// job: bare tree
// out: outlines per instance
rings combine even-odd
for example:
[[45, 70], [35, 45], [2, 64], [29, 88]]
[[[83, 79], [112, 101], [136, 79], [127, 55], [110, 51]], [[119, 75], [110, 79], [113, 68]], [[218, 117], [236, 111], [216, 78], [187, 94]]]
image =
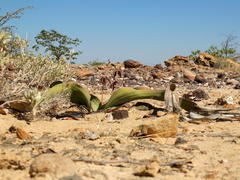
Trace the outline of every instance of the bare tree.
[[0, 30], [9, 31], [11, 31], [14, 26], [4, 26], [12, 19], [18, 19], [22, 17], [20, 16], [24, 14], [23, 13], [24, 10], [33, 8], [33, 6], [26, 6], [28, 7], [24, 7], [17, 10], [13, 12], [7, 12], [5, 15], [1, 16], [0, 17]]
[[221, 52], [223, 56], [227, 57], [232, 56], [236, 53], [237, 49], [237, 47], [240, 45], [236, 42], [237, 36], [235, 36], [232, 34], [228, 34], [227, 36], [226, 34], [226, 38], [221, 44], [222, 48], [221, 49], [222, 52]]

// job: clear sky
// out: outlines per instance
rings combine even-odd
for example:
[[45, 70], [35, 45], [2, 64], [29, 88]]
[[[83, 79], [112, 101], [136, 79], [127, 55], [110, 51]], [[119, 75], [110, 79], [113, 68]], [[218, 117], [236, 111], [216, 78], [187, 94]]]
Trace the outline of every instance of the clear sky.
[[187, 55], [193, 50], [199, 49], [204, 50], [213, 44], [219, 44], [224, 39], [225, 35], [231, 33], [240, 37], [240, 0], [0, 0], [0, 15], [8, 11], [12, 11], [30, 5], [35, 7], [25, 11], [21, 19], [11, 21], [11, 23], [19, 28], [15, 31], [25, 38], [26, 33], [32, 45], [34, 42], [34, 37], [43, 29], [49, 30], [54, 29], [73, 38], [79, 38], [82, 42], [79, 48], [84, 53], [79, 56], [78, 63], [87, 63], [94, 60], [101, 61], [105, 61], [109, 59], [113, 61], [123, 61], [127, 59], [133, 59], [149, 65], [160, 63], [167, 59], [176, 55]]

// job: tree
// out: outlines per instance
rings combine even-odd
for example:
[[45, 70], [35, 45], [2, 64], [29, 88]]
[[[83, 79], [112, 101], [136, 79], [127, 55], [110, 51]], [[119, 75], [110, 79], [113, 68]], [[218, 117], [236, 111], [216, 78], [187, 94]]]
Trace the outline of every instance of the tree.
[[221, 48], [222, 54], [225, 57], [230, 57], [236, 53], [236, 51], [238, 44], [235, 40], [237, 39], [237, 36], [232, 36], [234, 35], [230, 34], [226, 36], [226, 38], [221, 44], [222, 50]]
[[24, 10], [33, 8], [33, 6], [26, 6], [28, 7], [21, 8], [13, 12], [7, 12], [5, 15], [1, 16], [0, 17], [0, 30], [2, 31], [6, 31], [11, 32], [12, 30], [15, 26], [4, 26], [12, 19], [18, 19], [22, 17], [20, 16], [24, 14], [23, 13]]
[[206, 53], [216, 57], [223, 57], [222, 52], [222, 51], [220, 48], [219, 50], [217, 46], [211, 46], [204, 52]]
[[50, 53], [54, 58], [55, 61], [59, 61], [61, 57], [62, 58], [66, 58], [68, 60], [73, 60], [77, 59], [77, 55], [81, 54], [81, 52], [79, 51], [74, 51], [73, 47], [77, 47], [81, 42], [78, 38], [74, 39], [73, 39], [54, 30], [46, 31], [48, 30], [42, 30], [35, 38], [37, 44], [33, 46], [33, 50], [34, 48], [37, 52], [41, 46], [42, 47], [45, 48], [45, 52], [50, 52]]

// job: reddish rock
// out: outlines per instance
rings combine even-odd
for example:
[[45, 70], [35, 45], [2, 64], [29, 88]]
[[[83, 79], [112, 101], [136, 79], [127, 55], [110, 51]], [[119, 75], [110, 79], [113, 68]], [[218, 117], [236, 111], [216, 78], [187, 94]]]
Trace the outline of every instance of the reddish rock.
[[174, 65], [178, 65], [182, 64], [189, 63], [189, 58], [185, 56], [182, 56], [178, 55], [168, 60], [164, 61], [165, 65], [168, 67]]
[[213, 56], [209, 54], [207, 54], [201, 53], [195, 60], [195, 64], [206, 66], [210, 67], [214, 67], [214, 66], [216, 62], [216, 58]]
[[4, 108], [0, 106], [0, 114], [5, 115], [7, 114], [5, 109]]
[[196, 76], [197, 75], [193, 72], [189, 70], [187, 70], [185, 69], [183, 73], [183, 77], [191, 81], [194, 81]]
[[20, 101], [14, 101], [9, 103], [9, 104], [11, 108], [20, 112], [28, 112], [32, 111], [32, 107], [33, 108], [31, 103], [27, 101], [23, 101], [19, 100]]
[[124, 67], [127, 68], [136, 68], [142, 66], [142, 64], [137, 61], [133, 60], [129, 60], [131, 59], [124, 61]]
[[81, 69], [76, 69], [75, 72], [76, 76], [81, 79], [87, 77], [91, 76], [93, 73], [87, 70]]

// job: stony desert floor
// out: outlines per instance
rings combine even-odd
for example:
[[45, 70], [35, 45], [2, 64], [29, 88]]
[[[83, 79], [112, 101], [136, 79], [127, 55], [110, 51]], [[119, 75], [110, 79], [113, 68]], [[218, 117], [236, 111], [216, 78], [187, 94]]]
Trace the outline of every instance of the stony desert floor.
[[[236, 180], [240, 179], [240, 158], [239, 154], [240, 150], [240, 124], [239, 120], [214, 120], [208, 119], [193, 121], [182, 120], [178, 115], [174, 115], [175, 119], [172, 123], [177, 128], [177, 135], [172, 137], [154, 136], [134, 137], [130, 136], [133, 129], [147, 122], [158, 122], [159, 127], [165, 128], [164, 123], [171, 120], [167, 119], [172, 115], [160, 110], [157, 116], [149, 116], [153, 111], [145, 106], [134, 106], [138, 102], [143, 102], [148, 103], [154, 106], [164, 108], [164, 102], [152, 100], [138, 100], [127, 104], [120, 108], [122, 110], [127, 110], [128, 114], [127, 118], [114, 119], [111, 112], [99, 112], [87, 114], [81, 117], [80, 116], [59, 118], [45, 119], [38, 118], [29, 122], [17, 119], [14, 114], [0, 115], [0, 180], [48, 179], [75, 180], [135, 180], [154, 179], [158, 180], [197, 179]], [[220, 107], [225, 108], [232, 107], [236, 108], [240, 106], [240, 91], [236, 88], [236, 84], [230, 78], [224, 81], [219, 81], [218, 86], [204, 83], [178, 83], [175, 93], [179, 96], [200, 88], [210, 96], [206, 99], [201, 99], [195, 102], [202, 107]], [[158, 88], [165, 88], [172, 78], [159, 78], [163, 83]], [[209, 70], [204, 76], [209, 81], [213, 76], [216, 80], [217, 73], [211, 74]], [[224, 98], [228, 99], [226, 103], [215, 104], [218, 98]], [[110, 97], [110, 91], [105, 90], [103, 97], [105, 100]], [[99, 88], [91, 91], [99, 94], [96, 94], [101, 97]], [[91, 81], [91, 79], [85, 79], [80, 82], [83, 84]], [[183, 110], [183, 116], [188, 115]], [[235, 113], [240, 113], [239, 109]], [[107, 69], [99, 69], [104, 71]]]

